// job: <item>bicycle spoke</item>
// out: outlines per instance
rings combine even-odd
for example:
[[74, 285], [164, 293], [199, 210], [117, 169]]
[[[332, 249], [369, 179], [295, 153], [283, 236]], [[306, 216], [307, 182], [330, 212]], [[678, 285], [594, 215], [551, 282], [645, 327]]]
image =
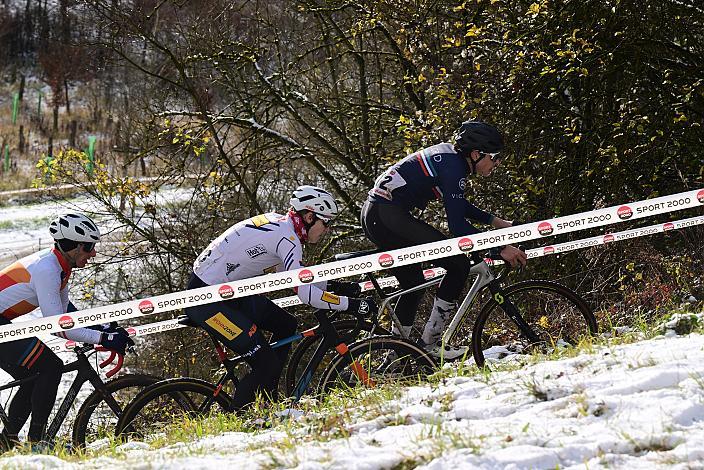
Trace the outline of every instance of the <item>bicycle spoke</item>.
[[125, 431], [133, 438], [143, 439], [147, 437], [153, 438], [168, 432], [172, 426], [180, 426], [184, 420], [207, 415], [213, 410], [215, 404], [212, 400], [208, 401], [209, 397], [199, 393], [179, 391], [160, 395], [146, 404], [130, 422]]
[[140, 391], [147, 386], [156, 382], [159, 378], [143, 375], [125, 375], [105, 384], [111, 398], [106, 400], [101, 393], [97, 391], [93, 392], [86, 400], [80, 410], [74, 423], [72, 436], [73, 444], [77, 447], [94, 444], [100, 440], [113, 438], [119, 415]]
[[515, 354], [551, 353], [559, 349], [573, 347], [596, 331], [596, 323], [590, 311], [576, 295], [563, 286], [543, 281], [530, 281], [521, 286], [507, 288], [507, 296], [521, 318], [516, 322], [496, 303], [491, 303], [481, 312], [473, 335], [475, 359], [479, 365], [483, 365], [483, 358], [498, 359]]
[[184, 432], [184, 423], [191, 419], [206, 417], [214, 413], [229, 412], [232, 408], [229, 394], [210, 383], [196, 378], [181, 378], [161, 381], [147, 388], [137, 396], [125, 411], [118, 424], [116, 432], [122, 437], [133, 439], [154, 439], [170, 432]]
[[374, 387], [389, 383], [399, 384], [413, 384], [434, 371], [434, 363], [417, 347], [397, 338], [375, 337], [350, 346], [350, 357], [346, 358], [341, 357], [336, 362], [332, 363], [324, 378], [328, 381], [322, 385], [324, 390], [334, 387], [352, 388], [357, 386]]

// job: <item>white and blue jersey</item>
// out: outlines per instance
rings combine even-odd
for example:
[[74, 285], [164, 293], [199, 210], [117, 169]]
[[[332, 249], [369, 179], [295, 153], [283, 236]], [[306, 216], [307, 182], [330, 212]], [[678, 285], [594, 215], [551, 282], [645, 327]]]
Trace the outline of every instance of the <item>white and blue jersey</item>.
[[451, 143], [442, 143], [421, 150], [407, 156], [390, 167], [378, 177], [373, 188], [369, 193], [369, 200], [375, 203], [398, 205], [409, 211], [415, 208], [424, 209], [431, 200], [442, 200], [446, 211], [449, 229], [453, 235], [458, 236], [473, 234], [480, 232], [467, 219], [490, 225], [494, 216], [480, 209], [467, 201], [464, 195], [466, 184], [466, 177], [469, 172], [469, 165], [466, 160], [457, 154]]

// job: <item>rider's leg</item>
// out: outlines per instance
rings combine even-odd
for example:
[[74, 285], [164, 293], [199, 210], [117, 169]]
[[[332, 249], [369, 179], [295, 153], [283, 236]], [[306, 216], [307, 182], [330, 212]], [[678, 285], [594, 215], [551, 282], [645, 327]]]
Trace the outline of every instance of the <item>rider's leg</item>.
[[[424, 290], [419, 290], [401, 296], [398, 300], [394, 310], [407, 336], [413, 326], [420, 302], [424, 294]], [[423, 283], [424, 279], [420, 265], [409, 265], [390, 270], [391, 274], [395, 276], [398, 281], [401, 288], [406, 289], [414, 287]], [[392, 332], [398, 335], [398, 330]]]
[[[252, 319], [248, 310], [240, 310], [240, 306], [252, 305], [251, 301], [242, 303], [245, 298], [185, 308], [186, 314], [194, 321], [230, 349], [244, 356], [246, 361], [250, 364], [252, 370], [239, 381], [233, 399], [234, 409], [239, 409], [251, 403], [255, 400], [257, 393], [263, 393], [274, 400], [277, 395], [277, 384], [283, 365], [280, 358], [269, 345]], [[264, 312], [257, 312], [261, 316]]]
[[[397, 206], [386, 204], [377, 204], [366, 202], [361, 214], [365, 232], [372, 242], [383, 249], [392, 249], [433, 242], [446, 239], [444, 234], [425, 222], [415, 218], [407, 211]], [[451, 257], [438, 259], [433, 263], [446, 269], [447, 273], [438, 289], [431, 316], [424, 329], [423, 339], [435, 355], [443, 355], [448, 359], [463, 356], [468, 348], [455, 348], [451, 351], [446, 347], [438, 347], [433, 339], [440, 338], [447, 322], [456, 309], [456, 302], [466, 282], [471, 265], [467, 257], [459, 255]], [[396, 315], [411, 314], [410, 322], [406, 323], [402, 320], [403, 325], [411, 324], [423, 292], [404, 295], [398, 304], [404, 306], [402, 311], [397, 304]], [[419, 274], [414, 284], [400, 283], [403, 288], [415, 286], [423, 281], [422, 272], [417, 267]], [[404, 301], [403, 297], [413, 296]]]
[[[257, 394], [263, 394], [271, 400], [275, 400], [278, 398], [277, 387], [282, 365], [279, 363], [279, 359], [275, 352], [266, 342], [262, 336], [260, 339], [262, 346], [251, 355], [245, 359], [251, 368], [251, 372], [243, 377], [238, 383], [237, 388], [233, 397], [233, 406], [235, 410], [239, 410], [255, 401]], [[261, 333], [256, 333], [261, 337]]]
[[31, 418], [28, 433], [28, 440], [32, 442], [39, 442], [45, 440], [45, 435], [44, 435], [49, 417], [55, 403], [57, 393], [63, 371], [63, 363], [54, 352], [45, 347], [43, 351], [30, 370], [34, 370], [38, 375], [35, 381], [31, 397]]
[[17, 441], [17, 435], [26, 422], [31, 413], [31, 418], [28, 440], [36, 442], [43, 440], [47, 421], [54, 404], [63, 369], [63, 362], [47, 347], [37, 338], [26, 339], [0, 344], [0, 367], [11, 375], [16, 380], [38, 375], [37, 379], [22, 384], [15, 394], [8, 410], [8, 428], [2, 432], [9, 440]]
[[[237, 309], [248, 312], [248, 316], [255, 324], [259, 328], [272, 333], [271, 342], [279, 341], [295, 334], [297, 326], [297, 319], [286, 311], [264, 296], [257, 295], [241, 299], [238, 305]], [[285, 364], [291, 346], [290, 342], [289, 344], [275, 348], [274, 351], [279, 359], [281, 365]]]
[[441, 283], [436, 294], [431, 312], [430, 317], [424, 329], [422, 337], [425, 344], [433, 344], [439, 341], [449, 320], [455, 312], [457, 308], [457, 302], [470, 271], [471, 265], [469, 259], [465, 256], [460, 255], [439, 259], [435, 262], [446, 270], [447, 274]]
[[[363, 207], [360, 218], [366, 236], [380, 249], [389, 250], [407, 247], [418, 243], [408, 237], [408, 230], [412, 230], [418, 221], [409, 214], [401, 209], [394, 206], [376, 204], [372, 204], [367, 201]], [[402, 326], [403, 336], [408, 337], [413, 324], [420, 302], [425, 292], [421, 290], [401, 296], [396, 304], [395, 312]], [[390, 269], [391, 274], [395, 276], [403, 290], [417, 286], [425, 281], [420, 264], [416, 264]], [[391, 333], [400, 334], [395, 324]]]
[[456, 302], [448, 302], [436, 296], [433, 303], [431, 313], [422, 333], [422, 341], [427, 345], [434, 344], [441, 338], [447, 323], [456, 310], [457, 306]]

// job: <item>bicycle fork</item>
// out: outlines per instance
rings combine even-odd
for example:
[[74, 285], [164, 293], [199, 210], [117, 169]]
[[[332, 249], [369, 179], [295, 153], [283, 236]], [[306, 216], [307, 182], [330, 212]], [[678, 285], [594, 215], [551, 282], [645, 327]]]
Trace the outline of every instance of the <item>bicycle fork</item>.
[[293, 394], [294, 401], [298, 401], [309, 385], [312, 380], [313, 373], [319, 366], [325, 355], [330, 349], [334, 348], [337, 353], [342, 356], [348, 356], [351, 370], [360, 381], [366, 386], [373, 387], [375, 384], [360, 362], [350, 355], [348, 346], [331, 323], [329, 319], [323, 310], [316, 310], [314, 314], [319, 322], [318, 326], [302, 332], [302, 336], [310, 337], [319, 335], [322, 336], [322, 340], [316, 349], [306, 368], [294, 389]]
[[494, 300], [499, 306], [516, 325], [522, 333], [532, 344], [536, 344], [542, 341], [539, 336], [535, 333], [531, 327], [524, 319], [516, 307], [505, 294], [503, 290], [495, 282], [491, 282], [488, 286]]
[[365, 386], [370, 387], [375, 387], [375, 382], [371, 379], [366, 371], [360, 362], [349, 354], [349, 349], [345, 343], [341, 343], [335, 348], [339, 355], [343, 356], [348, 355], [350, 362], [350, 367], [355, 375]]

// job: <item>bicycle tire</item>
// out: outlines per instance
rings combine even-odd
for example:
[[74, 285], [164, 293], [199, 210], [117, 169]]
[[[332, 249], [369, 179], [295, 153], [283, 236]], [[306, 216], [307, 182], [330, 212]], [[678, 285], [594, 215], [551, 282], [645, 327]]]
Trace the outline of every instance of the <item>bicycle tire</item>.
[[[293, 350], [291, 354], [283, 376], [284, 380], [284, 388], [285, 396], [292, 396], [296, 385], [307, 365], [322, 337], [320, 336], [309, 336], [301, 340]], [[357, 326], [357, 320], [340, 320], [332, 322], [333, 325], [345, 342], [352, 342], [358, 338], [345, 338], [345, 334], [354, 330]], [[361, 332], [371, 333], [372, 329], [380, 335], [390, 335], [388, 331], [377, 325], [375, 330], [373, 323], [364, 321], [360, 324]], [[326, 361], [325, 357], [317, 369], [323, 371], [331, 359], [328, 355]], [[319, 378], [315, 376], [311, 383], [319, 382]], [[331, 349], [330, 354], [336, 354]]]
[[[542, 340], [538, 343], [530, 343], [517, 326], [500, 307], [496, 299], [492, 298], [482, 307], [472, 330], [472, 353], [478, 367], [485, 367], [487, 349], [495, 346], [503, 352], [499, 354], [546, 352], [556, 346], [576, 345], [583, 337], [597, 335], [598, 327], [596, 319], [586, 302], [576, 293], [564, 285], [552, 281], [540, 280], [529, 280], [509, 286], [504, 290], [505, 296], [510, 299], [533, 330]], [[497, 351], [489, 351], [493, 356]]]
[[[74, 421], [72, 432], [72, 442], [75, 448], [82, 448], [86, 445], [112, 434], [116, 423], [119, 418], [106, 402], [100, 391], [94, 390], [86, 399], [80, 408]], [[123, 410], [136, 395], [141, 390], [157, 382], [162, 379], [154, 376], [141, 374], [127, 374], [106, 382], [105, 386], [108, 392], [112, 395]]]
[[[124, 411], [117, 423], [115, 431], [115, 435], [125, 439], [136, 438], [143, 438], [161, 432], [173, 425], [181, 425], [185, 419], [204, 416], [212, 412], [231, 412], [231, 398], [211, 383], [200, 379], [185, 377], [160, 381], [142, 390], [132, 401]], [[208, 409], [199, 409], [206, 399], [215, 398]]]
[[[335, 387], [353, 388], [358, 385], [375, 386], [388, 382], [399, 384], [406, 382], [409, 384], [418, 382], [437, 370], [437, 365], [424, 349], [409, 341], [395, 336], [374, 336], [349, 345], [349, 354], [339, 355], [327, 366], [320, 381], [319, 390], [327, 394]], [[355, 361], [362, 365], [367, 375], [362, 381], [352, 370], [351, 362]]]

